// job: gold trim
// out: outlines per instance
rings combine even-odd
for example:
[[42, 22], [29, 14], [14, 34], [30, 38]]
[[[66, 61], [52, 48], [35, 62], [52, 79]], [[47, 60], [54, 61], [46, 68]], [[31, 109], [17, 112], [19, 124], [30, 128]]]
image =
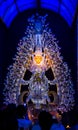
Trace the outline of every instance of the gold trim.
[[23, 98], [25, 94], [28, 94], [28, 91], [23, 91], [20, 95], [18, 100], [18, 104], [24, 104]]
[[59, 103], [59, 99], [57, 93], [54, 91], [49, 91], [48, 95], [51, 96], [52, 94], [54, 98], [53, 102], [49, 103], [50, 104], [58, 104]]

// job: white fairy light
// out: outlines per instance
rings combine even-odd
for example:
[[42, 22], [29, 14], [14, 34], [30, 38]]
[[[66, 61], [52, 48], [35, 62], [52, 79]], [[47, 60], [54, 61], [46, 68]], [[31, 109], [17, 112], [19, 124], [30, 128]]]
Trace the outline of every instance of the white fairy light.
[[[59, 101], [56, 108], [63, 112], [66, 111], [68, 111], [73, 107], [74, 103], [74, 94], [73, 85], [70, 74], [70, 70], [68, 68], [67, 63], [63, 62], [63, 58], [60, 54], [60, 49], [58, 46], [56, 39], [49, 28], [47, 24], [46, 26], [46, 17], [38, 16], [38, 21], [40, 18], [41, 24], [39, 28], [36, 24], [36, 28], [34, 28], [35, 20], [36, 22], [35, 16], [34, 16], [29, 19], [29, 25], [26, 30], [25, 35], [19, 43], [17, 49], [17, 53], [14, 58], [14, 62], [13, 65], [9, 66], [8, 71], [8, 73], [6, 77], [4, 92], [3, 91], [5, 98], [5, 102], [6, 104], [10, 103], [14, 103], [18, 104], [18, 97], [20, 93], [20, 89], [21, 85], [29, 85], [29, 95], [27, 99], [27, 101], [32, 100], [34, 104], [36, 104], [38, 108], [39, 106], [39, 104], [43, 104], [46, 103], [46, 99], [49, 103], [50, 101], [48, 94], [49, 88], [49, 84], [54, 85], [56, 84], [57, 86], [57, 94], [59, 97]], [[53, 81], [49, 81], [47, 77], [45, 75], [45, 71], [49, 69], [50, 68], [51, 68], [53, 72], [54, 76], [54, 80]], [[26, 71], [27, 69], [32, 72], [32, 75], [29, 81], [26, 81], [23, 79]], [[37, 96], [38, 96], [38, 98], [34, 97]]]

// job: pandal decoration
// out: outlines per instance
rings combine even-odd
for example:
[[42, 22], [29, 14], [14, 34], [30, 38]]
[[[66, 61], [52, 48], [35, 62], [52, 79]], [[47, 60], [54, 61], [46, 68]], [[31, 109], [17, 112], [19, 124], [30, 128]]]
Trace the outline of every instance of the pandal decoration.
[[[59, 110], [63, 112], [71, 110], [71, 109], [74, 105], [74, 99], [73, 97], [74, 93], [73, 86], [70, 74], [70, 70], [68, 68], [67, 63], [63, 62], [63, 58], [64, 57], [60, 56], [60, 49], [58, 46], [58, 42], [57, 42], [55, 37], [52, 33], [48, 26], [50, 25], [46, 24], [46, 16], [48, 15], [43, 16], [39, 16], [37, 13], [35, 17], [34, 14], [32, 17], [28, 19], [29, 27], [28, 25], [25, 33], [25, 37], [22, 38], [19, 43], [17, 49], [17, 53], [15, 56], [13, 65], [10, 65], [8, 69], [8, 73], [6, 77], [4, 93], [5, 99], [5, 104], [14, 103], [18, 105], [18, 98], [21, 94], [21, 86], [24, 85], [28, 85], [28, 96], [26, 100], [26, 104], [27, 103], [31, 100], [32, 101], [36, 108], [40, 108], [41, 104], [46, 104], [47, 101], [49, 105], [51, 102], [51, 101], [49, 97], [49, 84], [52, 85], [56, 85], [57, 87], [57, 95], [59, 100], [57, 104], [57, 110]], [[54, 77], [54, 78], [52, 81], [47, 78], [45, 74], [45, 73], [50, 67], [53, 73]], [[24, 80], [24, 76], [27, 70], [28, 70], [31, 72], [32, 72], [31, 78], [27, 81], [28, 80]]]

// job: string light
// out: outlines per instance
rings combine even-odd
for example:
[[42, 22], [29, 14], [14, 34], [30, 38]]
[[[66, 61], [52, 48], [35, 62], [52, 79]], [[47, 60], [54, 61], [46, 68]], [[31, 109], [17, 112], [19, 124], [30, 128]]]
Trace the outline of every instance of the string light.
[[[68, 67], [67, 63], [63, 62], [63, 58], [60, 54], [60, 48], [58, 47], [58, 43], [54, 35], [52, 33], [50, 28], [49, 30], [49, 26], [50, 25], [46, 24], [46, 16], [42, 16], [36, 15], [36, 17], [34, 16], [28, 19], [29, 25], [26, 30], [25, 35], [19, 43], [17, 48], [17, 52], [14, 59], [14, 63], [13, 64], [9, 66], [7, 76], [6, 76], [4, 92], [3, 93], [5, 97], [5, 104], [12, 103], [18, 104], [18, 98], [20, 94], [21, 85], [25, 85], [28, 84], [29, 86], [29, 95], [27, 99], [27, 100], [32, 99], [33, 103], [37, 104], [37, 103], [41, 104], [42, 103], [46, 103], [45, 101], [46, 99], [49, 103], [50, 101], [48, 94], [49, 88], [49, 84], [57, 85], [57, 94], [59, 98], [59, 102], [57, 105], [57, 109], [58, 109], [62, 112], [69, 111], [74, 105], [74, 92], [73, 85], [70, 74], [70, 71]], [[50, 69], [48, 68], [51, 68], [54, 75], [54, 79], [53, 81], [49, 81], [47, 77], [45, 75], [46, 70]], [[32, 72], [32, 75], [29, 81], [26, 81], [23, 79], [27, 69]], [[38, 98], [34, 97], [36, 96], [40, 96]], [[38, 22], [38, 27], [37, 25]], [[41, 96], [41, 100], [40, 98]]]

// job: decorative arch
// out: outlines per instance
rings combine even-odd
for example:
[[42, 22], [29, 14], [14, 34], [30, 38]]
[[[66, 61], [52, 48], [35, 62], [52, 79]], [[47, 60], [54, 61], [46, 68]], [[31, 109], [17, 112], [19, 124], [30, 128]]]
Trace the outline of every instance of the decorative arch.
[[8, 1], [1, 0], [0, 3], [0, 17], [4, 23], [5, 23], [7, 27], [9, 27], [14, 19], [19, 13], [29, 9], [37, 9], [38, 7], [42, 9], [42, 8], [45, 9], [51, 10], [61, 15], [65, 20], [68, 24], [70, 26], [71, 26], [75, 15], [77, 6], [78, 4], [77, 0], [72, 1], [74, 0], [69, 1], [71, 0], [53, 0], [55, 1], [50, 0], [46, 1], [48, 0], [38, 0], [40, 1], [34, 0], [27, 0], [29, 1], [21, 0], [6, 0]]

